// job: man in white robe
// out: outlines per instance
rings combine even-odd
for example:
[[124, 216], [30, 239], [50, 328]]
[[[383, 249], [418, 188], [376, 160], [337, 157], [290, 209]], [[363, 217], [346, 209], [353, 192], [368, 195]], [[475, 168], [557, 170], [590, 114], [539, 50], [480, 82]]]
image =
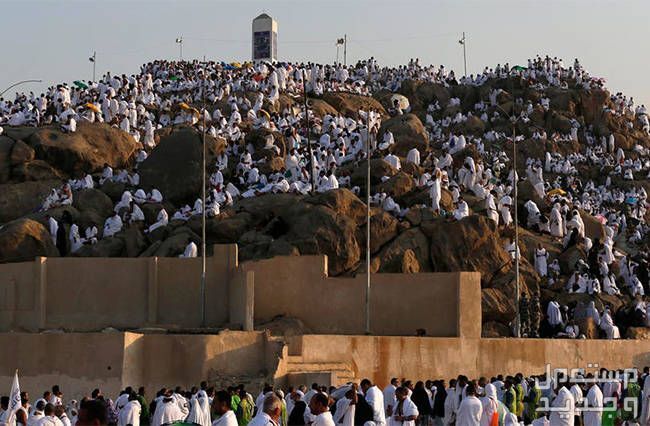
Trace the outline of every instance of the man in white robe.
[[488, 218], [495, 222], [498, 227], [499, 221], [499, 214], [497, 210], [494, 196], [496, 192], [492, 191], [487, 194], [485, 201], [485, 207]]
[[350, 426], [354, 426], [354, 420], [358, 398], [357, 393], [354, 387], [350, 387], [342, 398], [339, 399], [336, 404], [336, 410], [333, 418], [335, 425]]
[[457, 208], [454, 210], [453, 215], [456, 220], [460, 220], [464, 218], [465, 217], [469, 216], [469, 209], [467, 204], [461, 196], [458, 200], [457, 204]]
[[507, 227], [512, 223], [512, 218], [511, 214], [510, 209], [512, 205], [512, 198], [508, 195], [504, 195], [499, 202], [499, 209], [504, 226]]
[[161, 398], [156, 405], [156, 408], [151, 421], [151, 426], [160, 426], [171, 423], [183, 421], [186, 417], [186, 413], [183, 412], [170, 393], [168, 395]]
[[401, 168], [401, 163], [399, 157], [398, 157], [392, 153], [390, 153], [383, 159], [387, 162], [393, 167], [398, 170], [402, 169]]
[[550, 222], [550, 227], [551, 235], [560, 238], [564, 237], [564, 221], [561, 213], [560, 212], [560, 206], [557, 202], [553, 207], [549, 218]]
[[196, 244], [192, 241], [190, 241], [187, 245], [185, 249], [183, 254], [179, 255], [180, 258], [196, 258], [198, 253], [198, 249]]
[[118, 413], [118, 426], [125, 426], [130, 425], [135, 426], [139, 426], [140, 424], [141, 405], [137, 398], [137, 396], [135, 393], [131, 393], [128, 397], [128, 402], [124, 406]]
[[329, 400], [328, 396], [322, 393], [318, 393], [312, 397], [309, 406], [311, 413], [314, 417], [313, 421], [312, 426], [335, 426], [335, 424], [331, 413], [329, 410]]
[[236, 416], [231, 407], [231, 395], [225, 391], [218, 391], [215, 395], [212, 405], [212, 408], [214, 412], [218, 417], [213, 421], [212, 426], [237, 426], [238, 424]]
[[[588, 382], [587, 386], [589, 386], [586, 399], [588, 410], [583, 412], [584, 419], [584, 426], [601, 426], [602, 422], [603, 404], [603, 394], [599, 386], [594, 382]], [[586, 377], [593, 380], [593, 375], [590, 374]]]
[[415, 426], [415, 420], [418, 418], [419, 414], [417, 407], [408, 396], [408, 389], [404, 387], [399, 387], [396, 391], [396, 405], [392, 415], [390, 417], [388, 422], [389, 426]]
[[104, 226], [103, 234], [103, 238], [111, 237], [117, 233], [122, 229], [123, 223], [120, 217], [116, 211], [113, 215], [106, 219]]
[[364, 394], [367, 403], [372, 407], [373, 413], [373, 420], [376, 426], [386, 425], [386, 422], [383, 395], [382, 391], [368, 379], [365, 379], [361, 381], [360, 387]]
[[162, 207], [157, 216], [157, 221], [148, 228], [147, 232], [149, 233], [154, 231], [154, 230], [167, 225], [168, 223], [169, 218], [167, 213], [165, 209], [163, 208]]
[[50, 233], [54, 245], [56, 245], [56, 238], [58, 230], [58, 222], [52, 217], [48, 214], [46, 217], [48, 229]]
[[397, 388], [398, 388], [400, 384], [399, 379], [395, 378], [392, 378], [390, 384], [385, 387], [383, 391], [384, 403], [386, 413], [386, 417], [392, 415], [392, 411], [396, 404], [396, 399], [395, 392]]
[[420, 153], [417, 148], [413, 147], [407, 154], [407, 156], [406, 161], [414, 164], [417, 166], [421, 165], [420, 164]]
[[543, 278], [547, 276], [548, 274], [547, 261], [548, 263], [548, 254], [545, 248], [540, 243], [535, 250], [535, 259], [534, 263], [535, 265], [535, 269], [539, 276]]
[[618, 327], [614, 323], [610, 311], [609, 307], [606, 307], [601, 318], [600, 324], [600, 328], [606, 333], [608, 339], [620, 339], [620, 333]]
[[462, 400], [459, 407], [456, 422], [456, 426], [475, 426], [480, 425], [483, 408], [481, 401], [476, 396], [476, 388], [473, 382], [469, 382], [465, 389], [465, 396]]
[[441, 172], [439, 169], [435, 169], [433, 177], [431, 181], [431, 186], [429, 192], [432, 202], [432, 208], [436, 213], [440, 213], [441, 189]]
[[565, 386], [561, 386], [557, 392], [557, 395], [552, 403], [552, 408], [555, 409], [551, 411], [550, 420], [550, 424], [554, 426], [573, 426], [575, 421], [575, 401], [573, 395]]

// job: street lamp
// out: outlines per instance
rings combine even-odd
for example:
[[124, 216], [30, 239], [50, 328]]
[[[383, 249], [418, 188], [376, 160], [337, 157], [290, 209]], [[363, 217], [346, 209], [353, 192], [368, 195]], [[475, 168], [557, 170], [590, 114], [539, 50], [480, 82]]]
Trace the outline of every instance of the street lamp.
[[201, 326], [206, 328], [206, 243], [206, 160], [207, 154], [206, 139], [206, 108], [205, 93], [207, 84], [204, 77], [202, 91], [202, 110], [201, 112], [203, 117], [202, 134], [202, 211], [201, 222], [202, 226], [201, 251], [202, 256], [201, 263], [201, 284], [200, 288], [201, 302]]
[[339, 46], [344, 45], [345, 43], [345, 38], [338, 38], [336, 42], [336, 64], [338, 64], [339, 60]]
[[508, 116], [512, 126], [513, 160], [513, 176], [514, 216], [515, 238], [515, 301], [516, 313], [515, 336], [519, 338], [521, 333], [520, 314], [519, 304], [520, 298], [520, 276], [519, 259], [520, 255], [519, 250], [518, 212], [518, 179], [516, 166], [517, 162], [516, 135], [516, 125], [523, 115], [516, 116], [514, 113], [514, 101], [513, 103], [513, 113], [509, 114], [497, 104], [496, 108]]
[[17, 86], [20, 85], [28, 83], [40, 83], [43, 81], [40, 79], [30, 79], [28, 80], [23, 80], [15, 83], [6, 88], [4, 91], [0, 92], [0, 97], [3, 95], [12, 88]]
[[182, 36], [177, 38], [176, 39], [175, 41], [178, 45], [179, 43], [180, 53], [180, 59], [182, 62], [182, 54], [183, 44], [183, 40]]
[[467, 74], [467, 69], [466, 50], [466, 37], [465, 32], [462, 33], [462, 37], [459, 41], [459, 45], [460, 43], [463, 47], [464, 69], [464, 75], [466, 78]]
[[96, 76], [96, 51], [94, 51], [92, 56], [90, 58], [89, 56], [89, 61], [92, 62], [93, 66], [93, 77], [92, 81], [95, 82]]
[[367, 159], [366, 188], [367, 222], [366, 245], [366, 272], [367, 278], [365, 300], [365, 317], [366, 315], [365, 332], [367, 335], [371, 335], [370, 310], [371, 275], [371, 260], [370, 246], [371, 238], [371, 212], [370, 207], [371, 191], [370, 187], [371, 181], [371, 168], [370, 163], [371, 151], [370, 153], [372, 135], [371, 126], [375, 123], [371, 123], [369, 109], [368, 113], [367, 124]]

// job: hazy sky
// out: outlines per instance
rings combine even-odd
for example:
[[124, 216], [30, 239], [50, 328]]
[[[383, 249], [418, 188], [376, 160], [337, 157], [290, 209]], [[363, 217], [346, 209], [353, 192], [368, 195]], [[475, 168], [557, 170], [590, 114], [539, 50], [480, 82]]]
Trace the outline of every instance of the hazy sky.
[[[15, 81], [40, 77], [46, 84], [92, 78], [92, 67], [87, 58], [97, 50], [97, 72], [135, 73], [143, 62], [158, 58], [178, 59], [179, 51], [174, 38], [183, 36], [183, 58], [206, 58], [229, 61], [251, 59], [251, 19], [264, 11], [279, 21], [279, 60], [333, 62], [336, 56], [335, 39], [348, 34], [348, 63], [374, 55], [381, 64], [398, 65], [418, 56], [423, 63], [443, 64], [462, 73], [462, 50], [457, 41], [464, 30], [467, 34], [468, 72], [478, 72], [486, 65], [492, 66], [508, 61], [513, 65], [537, 54], [549, 54], [571, 61], [577, 56], [593, 75], [605, 77], [611, 90], [624, 92], [640, 102], [650, 103], [650, 64], [648, 44], [650, 37], [650, 0], [541, 0], [537, 1], [519, 0], [438, 1], [434, 0], [267, 0], [263, 1], [187, 0], [168, 1], [138, 0], [119, 1], [103, 0], [0, 0], [0, 28], [4, 37], [0, 63], [0, 92]], [[23, 89], [41, 90], [42, 86], [33, 85]]]

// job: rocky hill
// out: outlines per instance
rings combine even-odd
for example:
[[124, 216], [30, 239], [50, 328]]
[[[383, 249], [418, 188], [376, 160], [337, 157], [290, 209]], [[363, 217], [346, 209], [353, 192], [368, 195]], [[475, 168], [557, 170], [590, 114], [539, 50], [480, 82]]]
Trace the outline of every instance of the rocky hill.
[[[377, 91], [372, 98], [346, 93], [327, 93], [310, 101], [315, 118], [339, 112], [350, 116], [373, 107], [384, 116], [378, 139], [389, 129], [396, 140], [393, 152], [401, 158], [403, 167], [398, 171], [379, 156], [371, 160], [371, 193], [388, 193], [400, 206], [411, 208], [401, 219], [374, 205], [371, 209], [371, 271], [409, 273], [468, 270], [482, 272], [484, 334], [489, 337], [510, 335], [509, 323], [515, 318], [513, 261], [503, 245], [514, 229], [501, 229], [486, 217], [484, 203], [470, 192], [463, 195], [471, 210], [470, 216], [458, 221], [432, 211], [428, 188], [418, 187], [417, 180], [425, 168], [404, 161], [408, 151], [414, 147], [438, 157], [442, 154], [442, 141], [431, 140], [424, 124], [428, 106], [436, 102], [443, 107], [434, 113], [436, 119], [472, 111], [476, 103], [487, 100], [491, 91], [499, 88], [498, 106], [508, 113], [519, 114], [526, 106], [513, 100], [531, 101], [535, 105], [528, 122], [518, 121], [515, 131], [525, 139], [518, 143], [519, 211], [524, 211], [524, 203], [532, 198], [546, 216], [552, 207], [549, 200], [539, 198], [526, 178], [526, 159], [544, 160], [546, 152], [568, 155], [585, 151], [587, 141], [582, 131], [576, 141], [533, 140], [533, 134], [541, 128], [548, 133], [568, 134], [574, 119], [597, 138], [614, 134], [616, 148], [622, 148], [627, 158], [640, 158], [639, 148], [650, 149], [650, 138], [631, 118], [612, 113], [610, 93], [603, 89], [586, 90], [579, 87], [538, 89], [519, 78], [496, 79], [481, 86], [461, 85], [450, 86], [411, 80], [403, 81], [398, 92], [410, 100], [410, 113], [389, 117], [391, 91]], [[139, 146], [130, 135], [106, 124], [79, 124], [76, 134], [62, 133], [57, 127], [4, 127], [0, 143], [0, 262], [26, 261], [38, 256], [59, 256], [46, 226], [45, 214], [60, 219], [65, 211], [81, 229], [93, 224], [101, 227], [128, 186], [123, 183], [112, 182], [75, 192], [73, 205], [39, 212], [46, 194], [69, 179], [88, 171], [98, 178], [106, 162], [116, 169], [133, 169]], [[238, 243], [242, 261], [284, 255], [327, 254], [331, 276], [365, 273], [366, 197], [360, 198], [347, 188], [309, 195], [274, 193], [236, 200], [231, 207], [223, 207], [219, 216], [207, 219], [207, 243]], [[201, 134], [191, 126], [167, 127], [156, 132], [157, 145], [138, 169], [144, 191], [157, 188], [165, 195], [162, 204], [143, 204], [146, 225], [154, 222], [161, 207], [171, 214], [187, 203], [191, 206], [201, 189]], [[551, 299], [571, 306], [594, 299], [599, 307], [612, 305], [622, 328], [631, 302], [630, 296], [569, 294], [562, 290], [578, 259], [588, 259], [579, 245], [563, 251], [562, 241], [520, 226], [522, 291], [531, 297], [539, 294], [542, 308]], [[170, 220], [169, 225], [145, 234], [143, 224], [127, 226], [114, 237], [100, 239], [96, 245], [86, 245], [72, 255], [123, 257], [180, 255], [189, 241], [200, 242], [201, 218], [196, 216], [187, 221]], [[282, 133], [273, 133], [278, 153], [262, 149], [268, 130], [250, 128], [250, 123], [243, 122], [247, 142], [258, 148], [253, 159], [267, 158], [259, 171], [268, 173], [281, 170], [289, 148]], [[484, 122], [475, 115], [460, 123], [450, 125], [453, 133], [482, 137], [488, 131], [511, 133], [512, 125], [506, 118]], [[540, 243], [559, 262], [563, 279], [551, 288], [534, 271], [534, 250]], [[365, 194], [365, 162], [351, 163], [338, 168], [338, 176], [346, 176]], [[603, 184], [612, 168], [578, 164], [581, 180]], [[605, 231], [601, 221], [582, 211], [588, 238], [603, 238]], [[225, 151], [225, 140], [207, 137], [208, 164], [211, 172], [217, 155]], [[612, 183], [624, 189], [639, 185], [649, 190], [645, 170], [629, 182], [613, 175]], [[454, 155], [454, 164], [460, 168], [468, 155], [476, 160], [486, 156], [473, 145]], [[484, 140], [485, 152], [512, 151], [512, 141], [503, 138], [492, 142]], [[279, 104], [266, 106], [272, 113], [300, 102], [283, 94]], [[624, 236], [617, 241], [617, 249], [634, 257], [641, 248], [629, 246]], [[444, 188], [441, 206], [447, 212], [453, 211], [452, 194]], [[537, 104], [543, 96], [551, 99], [548, 111]], [[225, 176], [233, 174], [236, 162], [231, 162]], [[552, 181], [559, 176], [546, 173], [545, 180]], [[451, 98], [459, 98], [460, 105], [450, 105]], [[223, 105], [224, 114], [229, 113], [229, 106]]]

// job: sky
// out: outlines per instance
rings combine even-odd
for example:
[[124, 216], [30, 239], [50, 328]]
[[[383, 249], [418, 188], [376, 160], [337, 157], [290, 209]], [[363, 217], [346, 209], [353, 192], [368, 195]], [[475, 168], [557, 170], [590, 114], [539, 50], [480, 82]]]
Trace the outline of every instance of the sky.
[[22, 85], [21, 90], [42, 91], [47, 85], [92, 78], [92, 65], [87, 58], [97, 51], [97, 76], [105, 72], [132, 74], [138, 72], [140, 64], [155, 59], [177, 59], [180, 53], [176, 38], [183, 37], [183, 58], [241, 61], [251, 59], [251, 20], [263, 11], [278, 20], [278, 60], [332, 63], [336, 58], [335, 40], [347, 34], [348, 44], [347, 55], [348, 63], [373, 56], [383, 65], [400, 65], [417, 56], [422, 63], [442, 64], [463, 74], [462, 46], [457, 42], [465, 31], [469, 74], [500, 63], [521, 64], [538, 54], [562, 57], [569, 64], [577, 57], [593, 75], [605, 78], [612, 93], [620, 90], [640, 103], [650, 104], [650, 51], [647, 46], [650, 34], [650, 0], [460, 0], [448, 1], [426, 0], [134, 0], [0, 0], [0, 28], [4, 39], [0, 62], [0, 91], [15, 82], [26, 79], [42, 79], [43, 83]]

